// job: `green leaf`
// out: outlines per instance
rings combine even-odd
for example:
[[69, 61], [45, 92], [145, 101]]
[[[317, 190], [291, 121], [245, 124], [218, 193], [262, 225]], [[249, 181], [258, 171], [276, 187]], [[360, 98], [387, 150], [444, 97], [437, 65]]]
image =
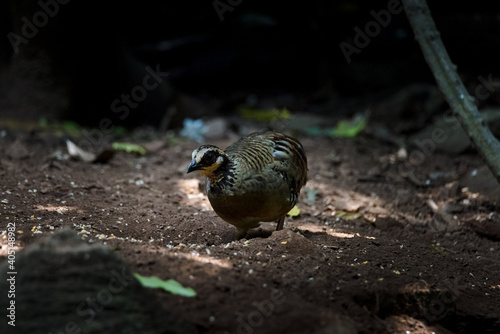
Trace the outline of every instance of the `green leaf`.
[[115, 150], [122, 150], [127, 152], [128, 153], [133, 152], [137, 153], [141, 155], [145, 155], [146, 154], [146, 150], [141, 146], [136, 144], [131, 143], [119, 142], [114, 142], [111, 147]]
[[340, 210], [337, 210], [334, 215], [336, 218], [340, 218], [348, 221], [357, 219], [362, 217], [362, 214], [357, 212], [352, 212]]
[[364, 114], [357, 114], [354, 118], [350, 120], [346, 120], [338, 122], [336, 127], [331, 130], [330, 135], [334, 137], [353, 137], [360, 133], [366, 126], [369, 118], [369, 113], [365, 112]]
[[48, 126], [49, 123], [47, 119], [48, 118], [42, 117], [39, 120], [39, 126], [44, 128]]
[[197, 294], [194, 289], [188, 287], [184, 287], [178, 282], [172, 279], [167, 280], [163, 280], [155, 276], [145, 277], [137, 273], [133, 273], [134, 277], [140, 282], [142, 286], [149, 288], [155, 288], [162, 289], [173, 294], [182, 296], [187, 297], [195, 297]]
[[290, 111], [286, 109], [279, 110], [275, 108], [271, 109], [255, 109], [242, 107], [239, 111], [242, 117], [247, 120], [261, 122], [267, 122], [275, 120], [284, 119], [289, 119], [291, 115]]
[[287, 215], [291, 217], [295, 217], [299, 215], [300, 214], [300, 210], [297, 206], [296, 204], [287, 214]]
[[76, 133], [81, 131], [82, 130], [81, 126], [77, 123], [73, 121], [62, 121], [60, 124], [64, 131], [71, 133]]

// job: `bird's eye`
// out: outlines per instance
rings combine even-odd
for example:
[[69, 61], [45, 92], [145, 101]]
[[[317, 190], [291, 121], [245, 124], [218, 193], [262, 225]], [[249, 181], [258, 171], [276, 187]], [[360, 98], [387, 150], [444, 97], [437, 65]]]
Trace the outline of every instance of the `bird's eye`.
[[217, 154], [215, 152], [209, 151], [208, 153], [207, 151], [203, 157], [203, 160], [206, 165], [209, 166], [215, 163], [217, 158]]

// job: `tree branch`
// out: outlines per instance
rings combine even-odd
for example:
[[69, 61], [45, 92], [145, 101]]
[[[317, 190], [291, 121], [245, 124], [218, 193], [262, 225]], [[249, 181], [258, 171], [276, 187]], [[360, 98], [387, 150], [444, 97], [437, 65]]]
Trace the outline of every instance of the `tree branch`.
[[456, 66], [452, 63], [440, 37], [425, 0], [402, 0], [405, 11], [415, 34], [416, 39], [419, 43], [426, 61], [430, 68], [440, 89], [453, 112], [458, 115], [460, 122], [480, 155], [493, 173], [500, 184], [500, 143], [493, 135], [482, 118], [474, 102], [474, 99], [470, 96], [458, 75], [456, 70]]

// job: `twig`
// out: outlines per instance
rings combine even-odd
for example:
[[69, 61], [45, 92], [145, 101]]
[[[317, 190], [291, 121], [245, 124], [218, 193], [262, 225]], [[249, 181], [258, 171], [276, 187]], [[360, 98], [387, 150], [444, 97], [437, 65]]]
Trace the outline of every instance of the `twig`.
[[440, 37], [425, 0], [403, 0], [403, 6], [422, 50], [424, 56], [430, 68], [441, 91], [444, 95], [450, 107], [459, 117], [462, 126], [468, 135], [482, 158], [500, 183], [500, 143], [493, 135], [485, 123], [474, 103], [474, 99], [470, 96], [457, 73], [456, 68], [452, 63]]

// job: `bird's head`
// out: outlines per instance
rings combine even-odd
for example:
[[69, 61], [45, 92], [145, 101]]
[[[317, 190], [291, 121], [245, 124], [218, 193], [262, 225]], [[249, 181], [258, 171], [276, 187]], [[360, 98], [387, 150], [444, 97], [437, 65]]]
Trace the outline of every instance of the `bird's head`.
[[203, 145], [193, 151], [192, 156], [192, 160], [190, 164], [187, 169], [187, 173], [189, 173], [197, 170], [201, 172], [201, 174], [207, 177], [211, 178], [217, 170], [227, 162], [229, 161], [226, 153], [217, 147], [212, 145]]

